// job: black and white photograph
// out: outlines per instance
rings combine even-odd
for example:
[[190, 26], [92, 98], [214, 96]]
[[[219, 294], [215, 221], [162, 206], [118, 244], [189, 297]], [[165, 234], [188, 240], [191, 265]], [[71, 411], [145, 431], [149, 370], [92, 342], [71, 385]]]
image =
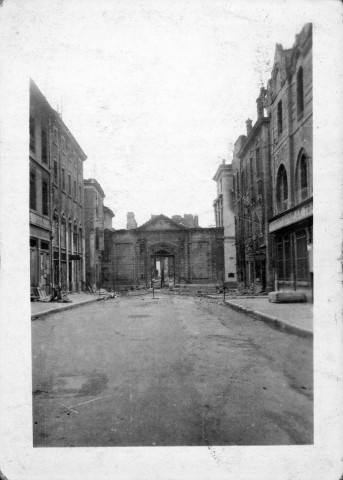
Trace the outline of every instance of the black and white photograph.
[[1, 308], [2, 324], [1, 386], [4, 409], [1, 442], [8, 440], [0, 465], [3, 479], [130, 478], [185, 478], [338, 479], [341, 472], [342, 412], [338, 406], [343, 399], [339, 365], [342, 358], [342, 146], [343, 68], [329, 48], [340, 49], [342, 16], [341, 2], [250, 1], [60, 0], [55, 2], [6, 0], [0, 4], [1, 59], [0, 101], [1, 197]]

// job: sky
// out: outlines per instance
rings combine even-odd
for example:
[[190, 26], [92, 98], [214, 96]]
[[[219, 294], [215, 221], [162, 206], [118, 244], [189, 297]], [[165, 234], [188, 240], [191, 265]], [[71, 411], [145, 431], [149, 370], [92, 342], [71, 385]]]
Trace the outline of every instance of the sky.
[[213, 202], [216, 196], [216, 186], [212, 179], [221, 161], [231, 162], [233, 145], [238, 136], [245, 133], [247, 117], [256, 122], [256, 100], [261, 86], [266, 84], [270, 76], [276, 42], [290, 49], [304, 24], [311, 21], [310, 2], [280, 1], [276, 2], [207, 0], [130, 0], [96, 0], [43, 1], [5, 0], [0, 13], [7, 13], [7, 23], [1, 25], [1, 41], [7, 40], [8, 55], [21, 56], [29, 73], [53, 108], [60, 110], [64, 121], [88, 157], [84, 165], [84, 178], [96, 178], [106, 193], [105, 204], [115, 212], [113, 228], [126, 228], [126, 214], [133, 211], [139, 226], [149, 220], [152, 214], [181, 215], [187, 213], [198, 214], [201, 227], [214, 225]]

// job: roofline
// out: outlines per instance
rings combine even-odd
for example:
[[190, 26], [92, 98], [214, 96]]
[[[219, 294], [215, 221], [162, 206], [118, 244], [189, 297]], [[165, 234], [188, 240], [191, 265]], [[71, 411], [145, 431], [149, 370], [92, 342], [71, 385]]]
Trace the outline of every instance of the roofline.
[[111, 217], [115, 217], [115, 215], [113, 211], [108, 207], [104, 205], [103, 208], [105, 212], [106, 210], [106, 213], [109, 213], [113, 216]]
[[216, 172], [216, 173], [212, 179], [212, 180], [217, 181], [221, 173], [225, 172], [232, 172], [232, 164], [220, 164]]
[[241, 148], [237, 153], [236, 156], [240, 158], [251, 143], [261, 128], [263, 124], [265, 124], [270, 122], [270, 118], [268, 117], [261, 117], [259, 118], [258, 118], [248, 136], [245, 142]]
[[154, 222], [159, 218], [167, 219], [168, 221], [172, 223], [176, 226], [180, 228], [180, 229], [189, 230], [190, 228], [180, 224], [176, 222], [170, 218], [163, 214], [160, 214], [153, 218], [152, 218], [140, 226], [136, 228], [136, 230], [140, 230], [144, 227], [145, 227], [149, 224], [150, 224]]
[[48, 101], [39, 88], [32, 78], [30, 78], [30, 87], [32, 87], [35, 91], [34, 93], [41, 97], [41, 99], [45, 104], [45, 105], [50, 111], [52, 115], [63, 127], [66, 131], [66, 132], [71, 138], [74, 143], [75, 143], [81, 154], [84, 157], [83, 160], [84, 161], [88, 158], [78, 142], [65, 123], [58, 112], [50, 105]]
[[104, 198], [106, 196], [101, 186], [97, 180], [92, 178], [88, 179], [83, 179], [84, 187], [91, 187], [91, 186], [95, 187], [102, 196]]

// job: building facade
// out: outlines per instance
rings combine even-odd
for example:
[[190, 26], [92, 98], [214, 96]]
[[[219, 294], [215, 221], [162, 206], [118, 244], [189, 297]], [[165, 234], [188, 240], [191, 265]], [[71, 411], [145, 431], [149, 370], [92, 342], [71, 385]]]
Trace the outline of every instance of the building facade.
[[104, 249], [104, 222], [105, 218], [104, 211], [104, 201], [105, 195], [103, 190], [99, 183], [94, 179], [84, 179], [85, 213], [85, 251], [86, 273], [86, 285], [91, 286], [95, 285], [99, 286], [101, 282], [101, 267], [102, 253]]
[[30, 119], [29, 123], [30, 137], [30, 194], [29, 204], [30, 226], [30, 265], [31, 287], [39, 287], [49, 294], [52, 288], [60, 283], [63, 289], [67, 291], [79, 291], [82, 287], [82, 282], [85, 277], [84, 233], [83, 222], [83, 163], [87, 157], [59, 115], [49, 104], [34, 82], [30, 80]]
[[[312, 25], [307, 23], [297, 37], [292, 48], [286, 49], [277, 44], [271, 77], [266, 89], [262, 87], [257, 102], [257, 119], [254, 126], [249, 118], [246, 123], [246, 134], [239, 137], [235, 143], [232, 164], [220, 166], [214, 178], [217, 183], [217, 197], [214, 203], [216, 226], [224, 225], [225, 239], [224, 243], [226, 278], [228, 269], [232, 268], [233, 253], [232, 235], [235, 230], [236, 266], [237, 280], [245, 286], [253, 286], [257, 291], [286, 290], [296, 290], [305, 293], [308, 300], [312, 300], [313, 273], [312, 258], [313, 236], [313, 193], [312, 170], [313, 160], [312, 55]], [[233, 208], [235, 224], [232, 228]]]
[[312, 296], [313, 271], [312, 264], [313, 227], [313, 187], [312, 176], [313, 154], [312, 60], [312, 26], [308, 23], [296, 38], [293, 48], [285, 51], [280, 44], [276, 46], [274, 65], [268, 87], [270, 111], [272, 155], [271, 173], [273, 192], [273, 214], [269, 221], [269, 232], [272, 238], [275, 279], [278, 289], [290, 289], [303, 291], [310, 300]]
[[105, 260], [104, 265], [106, 269], [104, 287], [115, 288], [121, 285], [149, 286], [154, 279], [158, 279], [164, 285], [173, 285], [181, 282], [197, 284], [222, 284], [224, 269], [223, 236], [224, 231], [223, 227], [215, 228], [188, 228], [163, 215], [157, 215], [141, 226], [133, 229], [106, 231], [106, 237]]
[[237, 284], [236, 254], [235, 233], [235, 224], [233, 198], [234, 184], [234, 177], [232, 165], [227, 165], [223, 162], [219, 167], [213, 179], [216, 183], [217, 189], [217, 196], [213, 204], [214, 208], [216, 225], [217, 228], [223, 228], [224, 237], [223, 238], [224, 260], [224, 279], [225, 285], [229, 288], [236, 288]]
[[270, 122], [269, 118], [265, 113], [264, 105], [266, 94], [266, 90], [262, 88], [257, 101], [257, 120], [253, 126], [250, 118], [246, 122], [247, 130], [245, 135], [240, 136], [235, 143], [232, 164], [234, 176], [234, 201], [238, 281], [245, 286], [253, 285], [257, 291], [264, 291], [273, 289], [272, 250], [269, 243], [268, 219], [272, 216], [272, 187], [270, 165], [270, 139], [269, 128]]

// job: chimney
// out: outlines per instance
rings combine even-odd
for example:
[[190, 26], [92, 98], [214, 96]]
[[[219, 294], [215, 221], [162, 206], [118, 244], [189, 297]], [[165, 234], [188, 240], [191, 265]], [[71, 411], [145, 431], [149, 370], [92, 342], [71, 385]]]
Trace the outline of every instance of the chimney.
[[245, 123], [246, 123], [247, 136], [249, 135], [252, 129], [252, 120], [248, 118]]
[[132, 212], [128, 212], [127, 215], [127, 228], [128, 230], [137, 228], [137, 223], [135, 219], [134, 213]]
[[263, 101], [266, 94], [266, 91], [264, 87], [261, 87], [260, 92], [260, 94], [256, 101], [257, 105], [257, 115], [258, 119], [263, 118], [264, 116], [264, 108]]

